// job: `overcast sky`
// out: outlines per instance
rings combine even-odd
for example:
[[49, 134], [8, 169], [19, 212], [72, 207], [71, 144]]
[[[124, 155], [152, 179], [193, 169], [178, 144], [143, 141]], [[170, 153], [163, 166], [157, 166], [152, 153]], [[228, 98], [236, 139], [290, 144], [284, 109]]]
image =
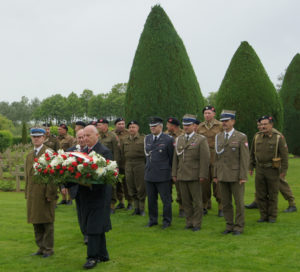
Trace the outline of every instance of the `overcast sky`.
[[152, 6], [158, 3], [163, 7], [184, 43], [196, 74], [203, 95], [207, 96], [209, 92], [218, 90], [233, 55], [242, 41], [248, 41], [258, 55], [274, 85], [276, 84], [278, 75], [284, 71], [296, 53], [300, 53], [300, 0], [292, 0], [163, 0], [157, 1], [145, 0], [5, 0], [0, 0], [0, 79], [1, 101], [19, 101], [23, 95], [31, 99], [37, 96], [40, 100], [58, 93], [67, 96], [73, 91], [79, 95], [84, 89], [91, 89], [96, 94], [109, 91], [114, 84], [127, 82], [135, 53], [144, 24]]

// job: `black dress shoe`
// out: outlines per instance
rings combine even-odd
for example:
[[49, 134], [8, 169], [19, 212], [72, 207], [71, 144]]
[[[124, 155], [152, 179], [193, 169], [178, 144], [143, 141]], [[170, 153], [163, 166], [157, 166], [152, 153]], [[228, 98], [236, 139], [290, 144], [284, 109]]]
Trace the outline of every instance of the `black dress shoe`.
[[66, 203], [66, 205], [72, 205], [72, 200], [68, 200]]
[[140, 210], [136, 208], [135, 208], [132, 214], [130, 215], [139, 215], [140, 214]]
[[144, 211], [140, 211], [139, 214], [141, 216], [145, 216], [145, 212]]
[[194, 232], [196, 232], [200, 230], [202, 228], [198, 227], [193, 227], [192, 230]]
[[185, 216], [184, 210], [179, 210], [179, 217], [184, 218], [182, 217], [186, 217]]
[[171, 226], [171, 224], [169, 223], [163, 223], [162, 228], [163, 229], [165, 229]]
[[284, 211], [285, 213], [294, 212], [298, 211], [297, 210], [296, 206], [290, 206], [285, 210]]
[[206, 215], [208, 214], [208, 211], [205, 207], [203, 210], [203, 214]]
[[226, 230], [221, 233], [225, 235], [233, 232], [232, 230], [231, 230]]
[[93, 258], [89, 258], [85, 264], [84, 263], [83, 268], [88, 269], [94, 268], [97, 264], [98, 260]]
[[119, 203], [116, 207], [115, 209], [121, 209], [125, 208], [125, 205], [123, 203]]
[[218, 213], [218, 217], [224, 217], [223, 211], [221, 210], [219, 210]]
[[258, 206], [256, 202], [255, 201], [250, 204], [244, 206], [248, 209], [258, 209]]
[[52, 252], [51, 253], [47, 253], [43, 254], [42, 258], [43, 256], [43, 258], [47, 258], [53, 255], [55, 253]]
[[63, 205], [67, 204], [67, 201], [65, 200], [60, 201], [57, 205]]
[[132, 204], [128, 203], [127, 208], [127, 210], [132, 210], [133, 208]]
[[235, 230], [232, 232], [232, 235], [241, 235], [242, 233], [242, 232]]
[[39, 251], [36, 252], [31, 254], [31, 256], [38, 256], [43, 255], [43, 253]]
[[267, 222], [269, 220], [261, 218], [260, 219], [256, 221], [259, 223]]
[[276, 219], [269, 219], [268, 222], [271, 223], [275, 223], [276, 221]]
[[151, 227], [159, 224], [157, 223], [149, 223], [144, 227]]

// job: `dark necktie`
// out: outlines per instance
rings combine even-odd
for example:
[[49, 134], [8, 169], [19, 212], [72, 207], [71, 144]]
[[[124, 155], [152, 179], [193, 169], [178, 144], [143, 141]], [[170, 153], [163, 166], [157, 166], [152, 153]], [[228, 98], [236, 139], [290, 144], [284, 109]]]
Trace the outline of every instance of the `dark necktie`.
[[154, 142], [158, 141], [157, 140], [157, 136], [154, 137]]
[[39, 155], [38, 154], [38, 150], [36, 148], [35, 150], [35, 156]]
[[229, 134], [227, 132], [225, 135], [225, 139], [224, 143], [227, 144], [229, 136]]
[[187, 135], [186, 137], [186, 141], [187, 143], [189, 139], [189, 135]]

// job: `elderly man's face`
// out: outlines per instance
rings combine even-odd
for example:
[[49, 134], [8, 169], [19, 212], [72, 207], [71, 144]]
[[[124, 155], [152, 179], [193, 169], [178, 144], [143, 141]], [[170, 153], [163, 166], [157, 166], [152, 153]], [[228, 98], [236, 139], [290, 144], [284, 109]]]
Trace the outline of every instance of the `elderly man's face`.
[[129, 125], [128, 131], [129, 129], [129, 133], [131, 136], [135, 136], [138, 132], [139, 130], [139, 126], [135, 124], [130, 124], [132, 125]]
[[84, 140], [87, 146], [90, 147], [94, 146], [98, 141], [98, 139], [99, 135], [97, 130], [94, 126], [90, 125], [86, 127], [85, 127], [83, 131], [84, 131]]
[[270, 123], [270, 121], [266, 119], [265, 120], [261, 120], [261, 130], [264, 134], [268, 134], [272, 131], [273, 125], [273, 123]]
[[85, 147], [86, 143], [85, 144], [84, 131], [83, 129], [79, 130], [78, 129], [76, 136], [77, 143], [79, 144], [81, 148]]

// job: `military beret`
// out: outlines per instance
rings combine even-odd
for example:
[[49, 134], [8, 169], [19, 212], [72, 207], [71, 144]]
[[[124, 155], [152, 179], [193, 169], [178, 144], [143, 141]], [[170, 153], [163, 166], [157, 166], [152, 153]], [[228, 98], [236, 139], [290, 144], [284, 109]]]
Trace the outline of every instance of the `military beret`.
[[159, 117], [150, 117], [149, 124], [150, 127], [155, 126], [156, 126], [163, 123], [163, 119], [162, 119]]
[[167, 120], [167, 122], [175, 125], [178, 126], [180, 125], [180, 121], [177, 119], [173, 117], [169, 117]]
[[137, 121], [133, 120], [132, 120], [127, 124], [127, 128], [129, 128], [130, 125], [134, 124], [139, 126], [139, 123]]
[[195, 115], [190, 114], [186, 114], [183, 116], [182, 123], [182, 124], [187, 126], [188, 125], [194, 124], [196, 121], [197, 120]]
[[64, 128], [67, 132], [68, 130], [68, 129], [67, 125], [62, 123], [62, 124], [59, 125], [59, 127]]
[[210, 110], [214, 112], [216, 112], [215, 108], [212, 106], [205, 106], [202, 111], [203, 114], [205, 112], [203, 111]]
[[51, 124], [49, 123], [45, 123], [41, 126], [46, 127], [51, 127]]
[[194, 123], [198, 125], [200, 124], [200, 122], [197, 118], [196, 121]]
[[109, 121], [107, 119], [103, 118], [100, 119], [96, 122], [98, 123], [102, 123], [109, 124]]
[[221, 112], [220, 121], [224, 121], [232, 119], [235, 120], [236, 114], [236, 112], [234, 111], [228, 110], [224, 110]]
[[118, 122], [125, 121], [125, 119], [121, 117], [120, 117], [116, 119], [114, 123], [116, 125]]
[[74, 124], [84, 127], [86, 126], [86, 123], [82, 121], [76, 121], [76, 123]]
[[42, 128], [31, 128], [30, 132], [30, 136], [41, 136], [45, 135], [46, 131]]
[[268, 116], [266, 115], [261, 117], [257, 120], [260, 122], [263, 120], [269, 120], [270, 123], [274, 123], [272, 122], [274, 121], [272, 116]]
[[88, 123], [90, 124], [88, 125], [92, 125], [96, 126], [97, 125], [97, 121], [92, 121]]

